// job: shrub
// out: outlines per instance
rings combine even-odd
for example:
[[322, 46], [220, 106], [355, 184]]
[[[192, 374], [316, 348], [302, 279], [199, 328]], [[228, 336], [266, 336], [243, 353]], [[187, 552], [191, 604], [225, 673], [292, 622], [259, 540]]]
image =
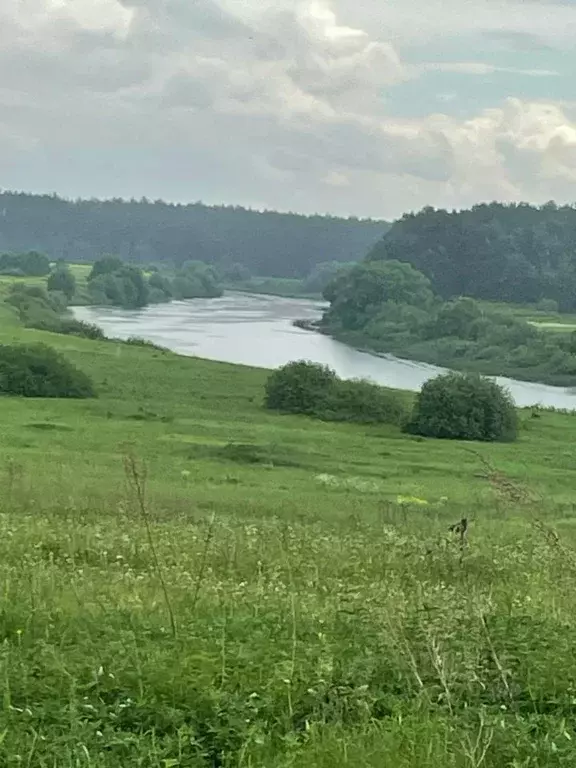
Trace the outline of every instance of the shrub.
[[401, 393], [375, 385], [369, 382], [360, 380], [348, 381], [337, 380], [329, 392], [321, 410], [315, 414], [326, 420], [339, 421], [347, 421], [359, 423], [386, 423], [399, 425], [405, 423], [407, 415], [404, 398]]
[[48, 292], [41, 286], [21, 284], [14, 287], [5, 301], [18, 309], [21, 320], [26, 327], [54, 333], [73, 335], [94, 340], [104, 340], [105, 336], [101, 329], [92, 324], [77, 320], [71, 317], [61, 317], [61, 313], [66, 310], [66, 298], [59, 292]]
[[131, 336], [124, 340], [116, 340], [128, 345], [133, 346], [141, 347], [151, 349], [165, 353], [171, 351], [167, 348], [153, 342], [147, 339], [135, 336]]
[[489, 441], [512, 441], [516, 439], [518, 426], [517, 412], [511, 397], [506, 390], [494, 382], [476, 375], [470, 374], [449, 373], [430, 380], [426, 382], [416, 400], [411, 420], [405, 429], [411, 433], [431, 437], [451, 439]]
[[47, 285], [48, 290], [52, 292], [56, 291], [62, 293], [68, 301], [71, 300], [75, 293], [76, 289], [76, 280], [73, 274], [67, 266], [59, 264], [48, 278]]
[[339, 379], [333, 370], [323, 365], [306, 361], [290, 362], [271, 374], [266, 384], [266, 394], [265, 403], [268, 408], [286, 413], [304, 414], [328, 421], [345, 421], [359, 423], [380, 423], [403, 424], [406, 419], [405, 401], [400, 393], [380, 387], [367, 381], [344, 381]]
[[336, 380], [336, 373], [326, 366], [308, 361], [296, 361], [287, 364], [273, 372], [267, 380], [265, 391], [265, 403], [268, 408], [282, 412], [314, 415], [323, 407], [327, 397]]
[[105, 340], [106, 337], [102, 329], [95, 325], [87, 322], [78, 320], [71, 318], [65, 318], [60, 321], [59, 328], [55, 332], [64, 334], [73, 335], [93, 340]]
[[551, 314], [555, 314], [559, 312], [559, 305], [557, 301], [553, 299], [547, 298], [542, 298], [537, 304], [536, 306], [539, 311]]
[[85, 398], [95, 396], [94, 387], [89, 377], [51, 347], [43, 344], [16, 345], [0, 345], [0, 394], [34, 397]]

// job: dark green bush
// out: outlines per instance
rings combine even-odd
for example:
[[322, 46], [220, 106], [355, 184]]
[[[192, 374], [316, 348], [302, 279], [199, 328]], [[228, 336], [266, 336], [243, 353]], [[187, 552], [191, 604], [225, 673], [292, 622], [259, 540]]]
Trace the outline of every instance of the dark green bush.
[[518, 424], [517, 412], [509, 393], [494, 382], [477, 375], [469, 374], [448, 373], [437, 377], [426, 382], [416, 400], [411, 420], [406, 427], [407, 432], [428, 437], [465, 440], [490, 441], [513, 441], [517, 438]]
[[44, 344], [15, 344], [13, 345], [0, 345], [0, 394], [30, 397], [84, 398], [96, 396], [91, 379], [71, 363], [54, 349]]
[[406, 421], [407, 415], [405, 400], [401, 393], [375, 385], [367, 381], [358, 380], [348, 381], [336, 380], [330, 390], [325, 400], [316, 415], [325, 420], [338, 421], [346, 421], [358, 423], [385, 423], [401, 425]]
[[102, 330], [97, 326], [87, 322], [74, 319], [64, 318], [60, 320], [59, 329], [54, 332], [56, 332], [64, 334], [73, 335], [93, 340], [104, 340], [106, 337]]
[[146, 348], [162, 352], [164, 353], [169, 352], [169, 349], [153, 342], [147, 339], [135, 336], [131, 336], [124, 340], [119, 340], [123, 343], [128, 345]]
[[265, 404], [270, 409], [288, 413], [315, 415], [324, 407], [325, 402], [336, 379], [336, 373], [326, 366], [308, 361], [297, 361], [289, 363], [274, 371], [267, 380], [265, 390]]
[[380, 423], [403, 424], [406, 419], [405, 401], [400, 393], [380, 387], [367, 381], [345, 381], [338, 378], [334, 371], [323, 365], [306, 361], [290, 362], [271, 374], [267, 380], [265, 403], [268, 408], [282, 412], [309, 415], [327, 421], [346, 421], [358, 423]]

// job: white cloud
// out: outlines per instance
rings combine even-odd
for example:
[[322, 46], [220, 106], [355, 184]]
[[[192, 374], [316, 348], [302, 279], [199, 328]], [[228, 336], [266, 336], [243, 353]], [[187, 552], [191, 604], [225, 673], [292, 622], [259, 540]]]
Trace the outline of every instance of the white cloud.
[[[576, 122], [567, 106], [512, 98], [467, 120], [433, 113], [417, 120], [390, 116], [387, 109], [387, 91], [429, 70], [481, 75], [501, 72], [521, 76], [553, 76], [554, 70], [506, 67], [470, 61], [427, 64], [419, 69], [406, 65], [398, 47], [406, 36], [403, 25], [409, 17], [417, 39], [483, 28], [535, 33], [533, 19], [527, 24], [516, 0], [425, 0], [354, 3], [350, 0], [118, 0], [3, 0], [0, 12], [0, 163], [5, 172], [3, 186], [55, 189], [70, 194], [125, 194], [218, 200], [243, 203], [265, 200], [269, 206], [389, 216], [426, 204], [458, 206], [488, 197], [545, 199], [570, 194], [569, 186], [576, 178]], [[531, 7], [544, 35], [552, 38], [576, 20], [574, 8], [558, 6], [561, 20], [548, 18], [537, 4]], [[458, 99], [450, 90], [439, 103], [447, 112]]]
[[534, 77], [551, 77], [560, 76], [557, 71], [542, 69], [527, 69], [497, 66], [483, 62], [434, 62], [425, 64], [421, 68], [422, 72], [431, 71], [448, 72], [483, 76], [496, 73], [503, 73]]

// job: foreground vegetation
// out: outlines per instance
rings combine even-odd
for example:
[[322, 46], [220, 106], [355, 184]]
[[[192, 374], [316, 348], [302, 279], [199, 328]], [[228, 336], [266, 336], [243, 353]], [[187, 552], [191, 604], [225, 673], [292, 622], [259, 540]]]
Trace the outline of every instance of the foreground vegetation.
[[[434, 441], [402, 434], [399, 427], [327, 423], [302, 416], [282, 416], [262, 408], [266, 372], [177, 356], [149, 347], [22, 330], [12, 309], [1, 308], [0, 343], [48, 341], [91, 378], [100, 397], [88, 401], [0, 398], [3, 438], [0, 449], [4, 488], [0, 517], [1, 648], [0, 765], [38, 767], [153, 768], [393, 766], [408, 768], [480, 768], [570, 766], [576, 761], [574, 660], [576, 548], [573, 490], [576, 482], [576, 416], [534, 411], [522, 412], [519, 441], [513, 446]], [[468, 519], [468, 538], [447, 528], [464, 517]]]

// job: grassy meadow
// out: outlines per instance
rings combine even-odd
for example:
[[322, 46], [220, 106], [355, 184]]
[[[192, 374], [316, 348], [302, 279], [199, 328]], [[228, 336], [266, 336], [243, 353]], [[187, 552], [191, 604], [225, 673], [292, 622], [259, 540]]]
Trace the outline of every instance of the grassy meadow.
[[[0, 305], [0, 342], [44, 341], [54, 345], [94, 378], [100, 397], [86, 401], [0, 399], [2, 493], [0, 503], [0, 766], [39, 768], [362, 768], [519, 768], [576, 765], [576, 533], [574, 510], [576, 482], [576, 416], [525, 410], [520, 441], [513, 445], [466, 445], [405, 436], [394, 427], [333, 424], [267, 413], [261, 406], [265, 371], [176, 356], [150, 347], [88, 340], [21, 329], [9, 309]], [[470, 520], [466, 546], [447, 528], [464, 516]]]
[[486, 308], [500, 313], [509, 314], [520, 320], [527, 322], [535, 326], [541, 330], [556, 332], [571, 332], [576, 330], [576, 314], [550, 311], [540, 308], [536, 305], [530, 305], [510, 304], [501, 302], [485, 301], [479, 303]]

